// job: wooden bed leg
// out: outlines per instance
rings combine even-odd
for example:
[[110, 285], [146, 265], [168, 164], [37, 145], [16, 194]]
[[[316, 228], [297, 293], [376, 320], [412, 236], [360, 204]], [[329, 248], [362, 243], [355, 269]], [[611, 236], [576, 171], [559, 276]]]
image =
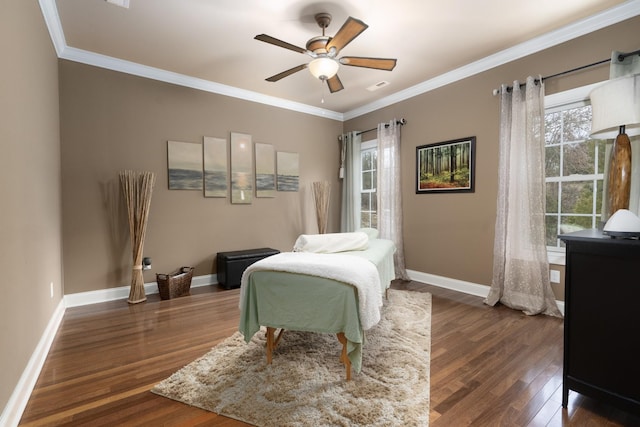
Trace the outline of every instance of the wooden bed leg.
[[277, 328], [267, 327], [266, 337], [267, 339], [266, 347], [267, 359], [267, 364], [272, 364], [272, 353], [275, 348], [278, 344], [284, 332], [284, 329], [281, 329], [278, 333], [277, 337], [274, 338], [275, 332]]
[[281, 329], [278, 334], [273, 344], [273, 348], [277, 347], [278, 344], [285, 330], [283, 329]]
[[272, 353], [274, 346], [275, 348], [274, 338], [274, 334], [275, 328], [271, 327], [267, 327], [266, 338], [267, 338], [266, 349], [267, 364], [271, 364], [272, 362]]
[[351, 363], [348, 357], [347, 350], [347, 340], [344, 333], [342, 332], [337, 334], [338, 341], [343, 345], [342, 350], [340, 358], [341, 362], [345, 364], [346, 370], [346, 380], [350, 382], [351, 376]]

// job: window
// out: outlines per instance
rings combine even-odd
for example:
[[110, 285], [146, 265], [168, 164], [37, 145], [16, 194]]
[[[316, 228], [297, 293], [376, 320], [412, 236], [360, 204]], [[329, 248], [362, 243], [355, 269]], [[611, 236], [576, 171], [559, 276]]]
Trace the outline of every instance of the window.
[[360, 227], [366, 227], [377, 228], [377, 194], [376, 190], [377, 184], [377, 140], [362, 143], [361, 148], [361, 165], [360, 214], [361, 214]]
[[546, 242], [549, 250], [563, 250], [564, 243], [556, 237], [560, 234], [597, 227], [601, 219], [605, 149], [606, 141], [589, 139], [591, 127], [591, 107], [587, 100], [580, 101], [545, 109], [545, 149], [546, 201]]

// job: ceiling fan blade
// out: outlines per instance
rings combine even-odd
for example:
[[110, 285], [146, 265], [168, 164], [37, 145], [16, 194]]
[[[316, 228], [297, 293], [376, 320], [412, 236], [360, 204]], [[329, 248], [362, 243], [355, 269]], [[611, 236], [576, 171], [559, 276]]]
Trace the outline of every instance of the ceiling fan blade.
[[302, 48], [272, 37], [265, 34], [259, 34], [254, 37], [254, 39], [265, 42], [271, 44], [297, 52], [302, 53], [306, 53], [306, 49]]
[[270, 77], [266, 79], [266, 81], [273, 82], [275, 82], [283, 78], [302, 70], [306, 68], [307, 68], [307, 64], [303, 64], [301, 65], [300, 65], [280, 73]]
[[347, 56], [349, 57], [343, 57], [339, 59], [339, 62], [344, 65], [376, 69], [385, 70], [389, 71], [393, 70], [396, 65], [397, 59], [387, 58], [381, 58], [359, 57]]
[[333, 93], [341, 90], [345, 88], [344, 87], [341, 82], [337, 74], [331, 78], [327, 80], [327, 82], [330, 92]]
[[326, 47], [327, 51], [333, 46], [338, 52], [342, 49], [366, 29], [368, 28], [368, 25], [361, 21], [352, 17], [349, 17], [335, 35], [329, 42]]

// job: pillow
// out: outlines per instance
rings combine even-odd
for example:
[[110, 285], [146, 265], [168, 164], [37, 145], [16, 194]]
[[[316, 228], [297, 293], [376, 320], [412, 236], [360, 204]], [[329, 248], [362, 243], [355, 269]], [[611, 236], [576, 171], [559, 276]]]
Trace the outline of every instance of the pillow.
[[355, 231], [359, 232], [363, 232], [367, 235], [369, 239], [374, 239], [378, 238], [379, 234], [379, 232], [377, 229], [373, 228], [361, 228]]
[[363, 232], [353, 232], [349, 233], [332, 233], [324, 234], [300, 235], [297, 239], [294, 245], [293, 252], [332, 253], [351, 251], [364, 250], [368, 248], [368, 236]]

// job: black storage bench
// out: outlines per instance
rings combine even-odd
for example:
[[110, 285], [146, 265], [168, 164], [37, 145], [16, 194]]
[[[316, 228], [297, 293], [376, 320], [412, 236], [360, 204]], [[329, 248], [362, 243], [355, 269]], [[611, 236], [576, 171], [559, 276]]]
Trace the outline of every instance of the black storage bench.
[[227, 290], [233, 288], [240, 287], [242, 275], [245, 269], [250, 265], [262, 259], [280, 252], [279, 250], [267, 248], [252, 249], [217, 253], [217, 277], [218, 283], [222, 285]]

